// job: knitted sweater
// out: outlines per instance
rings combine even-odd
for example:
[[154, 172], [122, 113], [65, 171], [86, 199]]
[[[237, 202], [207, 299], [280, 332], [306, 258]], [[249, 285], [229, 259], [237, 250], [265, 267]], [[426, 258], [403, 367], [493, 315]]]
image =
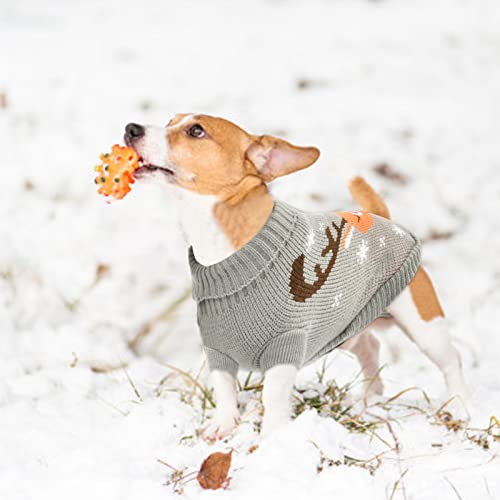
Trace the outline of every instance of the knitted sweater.
[[364, 212], [334, 212], [306, 213], [281, 202], [276, 202], [270, 217], [256, 236], [242, 248], [219, 263], [204, 267], [196, 260], [193, 249], [189, 248], [189, 260], [193, 282], [193, 296], [197, 304], [197, 319], [210, 369], [226, 370], [235, 376], [239, 368], [264, 371], [278, 364], [292, 364], [299, 367], [330, 351], [375, 320], [412, 279], [420, 263], [420, 246], [415, 237], [389, 220]]

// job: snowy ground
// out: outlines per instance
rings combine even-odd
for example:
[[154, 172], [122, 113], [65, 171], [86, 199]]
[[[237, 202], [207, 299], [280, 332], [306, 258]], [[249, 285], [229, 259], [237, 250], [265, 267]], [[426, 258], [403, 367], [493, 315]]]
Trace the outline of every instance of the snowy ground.
[[[383, 424], [373, 433], [352, 434], [333, 420], [308, 411], [275, 436], [261, 442], [252, 422], [259, 420], [249, 403], [240, 430], [229, 441], [211, 446], [193, 437], [204, 418], [200, 400], [178, 376], [170, 376], [158, 391], [158, 383], [171, 372], [165, 362], [195, 375], [203, 364], [192, 302], [184, 303], [173, 318], [156, 326], [135, 355], [126, 345], [140, 327], [183, 293], [189, 283], [186, 253], [176, 227], [171, 200], [156, 186], [137, 186], [123, 202], [109, 206], [96, 197], [92, 168], [99, 153], [121, 139], [123, 125], [130, 121], [165, 123], [172, 112], [195, 111], [226, 116], [253, 132], [278, 134], [298, 143], [319, 145], [323, 154], [317, 166], [274, 184], [274, 195], [309, 210], [351, 207], [344, 183], [348, 173], [363, 173], [384, 195], [397, 221], [414, 230], [424, 241], [424, 259], [435, 278], [461, 350], [472, 393], [472, 426], [486, 428], [492, 415], [500, 416], [500, 382], [497, 369], [500, 352], [500, 238], [497, 218], [500, 196], [500, 18], [497, 0], [287, 1], [217, 2], [13, 0], [0, 1], [0, 186], [0, 496], [1, 500], [50, 498], [163, 499], [176, 496], [171, 487], [163, 486], [171, 471], [156, 461], [157, 457], [192, 472], [211, 451], [236, 449], [229, 490], [204, 493], [195, 481], [185, 485], [185, 498], [244, 498], [500, 499], [500, 444], [491, 438], [488, 451], [438, 424], [430, 416], [446, 398], [440, 374], [400, 335], [392, 331], [388, 338], [402, 350], [398, 361], [384, 348], [386, 396], [416, 385], [428, 393], [429, 403], [418, 390], [405, 393], [397, 400], [405, 407], [375, 410], [392, 421], [392, 432]], [[365, 460], [385, 451], [373, 476], [363, 467], [335, 465], [317, 473], [321, 450], [329, 458], [342, 460], [343, 455]], [[337, 351], [328, 357], [328, 375], [343, 384], [355, 378], [358, 366]], [[385, 162], [408, 179], [406, 184], [376, 173], [373, 166]], [[302, 371], [298, 386], [314, 383], [319, 364]], [[354, 388], [349, 397], [356, 402], [359, 395]], [[244, 393], [242, 403], [258, 394]], [[398, 440], [400, 451], [388, 451]]]

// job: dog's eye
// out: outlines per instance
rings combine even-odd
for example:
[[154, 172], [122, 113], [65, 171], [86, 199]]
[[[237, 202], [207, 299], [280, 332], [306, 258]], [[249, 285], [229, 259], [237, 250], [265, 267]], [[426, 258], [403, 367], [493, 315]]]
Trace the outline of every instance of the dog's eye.
[[205, 136], [205, 132], [202, 126], [198, 124], [193, 125], [187, 129], [186, 133], [190, 136], [194, 138], [201, 138]]

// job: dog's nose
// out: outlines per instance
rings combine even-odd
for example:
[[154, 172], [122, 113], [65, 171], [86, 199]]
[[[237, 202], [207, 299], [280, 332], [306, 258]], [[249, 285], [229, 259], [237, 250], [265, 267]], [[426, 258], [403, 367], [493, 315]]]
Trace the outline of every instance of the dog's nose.
[[141, 125], [134, 123], [130, 123], [126, 125], [125, 130], [126, 131], [125, 136], [126, 139], [131, 140], [139, 138], [144, 136], [145, 134], [145, 128]]

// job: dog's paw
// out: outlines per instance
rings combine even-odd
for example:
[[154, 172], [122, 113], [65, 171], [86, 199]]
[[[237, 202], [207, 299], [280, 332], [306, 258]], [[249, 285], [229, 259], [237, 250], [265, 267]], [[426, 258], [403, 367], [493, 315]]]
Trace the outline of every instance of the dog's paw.
[[238, 424], [240, 420], [239, 412], [237, 410], [233, 412], [216, 412], [214, 416], [201, 428], [199, 432], [202, 438], [206, 441], [214, 441], [222, 439], [231, 434]]

